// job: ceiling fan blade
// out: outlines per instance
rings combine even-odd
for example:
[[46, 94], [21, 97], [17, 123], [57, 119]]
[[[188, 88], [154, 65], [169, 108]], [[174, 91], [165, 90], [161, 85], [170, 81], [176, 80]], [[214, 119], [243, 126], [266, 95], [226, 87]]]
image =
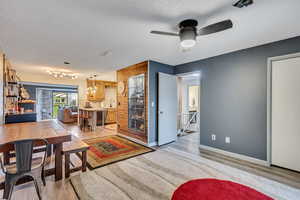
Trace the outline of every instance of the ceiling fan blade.
[[179, 34], [177, 33], [164, 32], [160, 31], [152, 31], [149, 33], [162, 35], [173, 36], [179, 36]]
[[229, 29], [233, 27], [233, 24], [231, 20], [226, 20], [213, 24], [209, 25], [200, 29], [198, 33], [198, 35], [206, 35], [222, 31]]

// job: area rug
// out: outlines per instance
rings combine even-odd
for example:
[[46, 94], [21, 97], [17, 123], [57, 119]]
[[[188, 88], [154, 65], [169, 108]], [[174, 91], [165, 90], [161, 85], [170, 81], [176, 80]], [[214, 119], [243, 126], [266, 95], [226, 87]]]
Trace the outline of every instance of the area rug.
[[170, 200], [175, 190], [181, 185], [186, 182], [194, 179], [211, 178], [232, 181], [252, 188], [268, 196], [277, 200], [299, 200], [300, 190], [288, 186], [232, 167], [203, 158], [199, 156], [177, 150], [173, 148], [165, 148], [159, 150], [119, 162], [84, 173], [79, 174], [71, 177], [71, 182], [78, 196], [81, 200], [144, 200]]
[[249, 187], [236, 183], [229, 181], [214, 179], [198, 179], [196, 180], [192, 180], [187, 182], [183, 184], [178, 188], [177, 188], [172, 197], [172, 200], [229, 200], [236, 200], [240, 199], [243, 200], [275, 200]]
[[94, 169], [100, 167], [120, 161], [126, 159], [139, 155], [153, 151], [153, 149], [147, 147], [131, 141], [125, 138], [118, 136], [105, 136], [107, 137], [102, 137], [82, 140], [86, 143], [90, 145], [90, 149], [87, 152], [87, 165], [90, 169]]

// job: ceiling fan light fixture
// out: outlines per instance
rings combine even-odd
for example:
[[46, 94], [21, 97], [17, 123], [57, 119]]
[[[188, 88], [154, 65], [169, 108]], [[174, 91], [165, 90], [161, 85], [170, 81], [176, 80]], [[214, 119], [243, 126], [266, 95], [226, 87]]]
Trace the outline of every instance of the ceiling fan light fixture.
[[[201, 28], [197, 29], [198, 24], [197, 20], [192, 19], [188, 19], [179, 23], [179, 33], [170, 32], [156, 31], [152, 31], [149, 33], [154, 34], [171, 36], [175, 36], [175, 37], [179, 36], [180, 40], [180, 43], [184, 50], [185, 49], [189, 49], [196, 45], [196, 41], [197, 36], [200, 36], [207, 35], [219, 32], [224, 31], [233, 27], [233, 23], [230, 19], [221, 21]], [[252, 0], [242, 0], [245, 1], [254, 1]]]
[[185, 39], [187, 40], [182, 40], [181, 43], [180, 43], [183, 48], [190, 48], [194, 46], [195, 46], [196, 42], [194, 39]]
[[183, 48], [190, 48], [194, 46], [195, 46], [196, 42], [196, 29], [192, 27], [190, 29], [190, 27], [188, 28], [183, 28], [180, 32], [180, 37], [181, 43], [180, 43]]

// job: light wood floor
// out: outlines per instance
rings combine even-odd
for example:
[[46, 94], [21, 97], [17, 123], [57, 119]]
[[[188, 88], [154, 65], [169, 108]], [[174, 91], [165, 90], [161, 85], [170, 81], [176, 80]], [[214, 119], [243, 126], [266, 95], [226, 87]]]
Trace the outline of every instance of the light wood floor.
[[[78, 199], [68, 179], [63, 179], [62, 181], [54, 182], [54, 176], [46, 177], [46, 187], [41, 187], [42, 190], [43, 200], [76, 200]], [[69, 131], [75, 136], [82, 139], [100, 137], [112, 135], [116, 135], [117, 133], [116, 129], [116, 125], [106, 125], [105, 128], [97, 127], [96, 131], [90, 132], [84, 132], [80, 130], [77, 124], [64, 124], [58, 121], [55, 121]], [[12, 195], [12, 200], [32, 200], [38, 199], [33, 183], [27, 183], [22, 185], [16, 186]], [[75, 155], [71, 155], [71, 162], [76, 166], [80, 166], [81, 162], [79, 158]], [[54, 164], [53, 158], [49, 168], [53, 168]], [[2, 197], [3, 189], [0, 192], [0, 200]], [[82, 172], [78, 172], [71, 174], [71, 176], [77, 174]], [[3, 181], [3, 176], [1, 178]]]
[[237, 159], [207, 150], [199, 149], [200, 133], [194, 133], [189, 135], [185, 136], [179, 138], [177, 142], [169, 145], [170, 146], [180, 150], [198, 155], [208, 159], [216, 161], [220, 163], [224, 164], [243, 170], [275, 181], [286, 184], [293, 187], [300, 189], [300, 173], [293, 171], [281, 168], [274, 166], [268, 167]]
[[[262, 176], [278, 181], [297, 188], [300, 188], [300, 173], [294, 172], [287, 170], [275, 167], [268, 168], [247, 162], [236, 159], [230, 158], [222, 155], [207, 151], [199, 150], [199, 133], [193, 133], [186, 136], [180, 137], [176, 142], [159, 148], [164, 148], [171, 147], [176, 149], [194, 154], [228, 165]], [[76, 200], [78, 199], [68, 179], [57, 182], [54, 181], [54, 177], [47, 177], [47, 186], [42, 188], [43, 199], [46, 200], [50, 199], [67, 200]], [[97, 137], [112, 135], [117, 135], [116, 126], [112, 125], [109, 125], [104, 128], [98, 128], [93, 132], [83, 132], [78, 128], [76, 124], [63, 124], [59, 122], [58, 123], [71, 132], [75, 136], [83, 139]], [[28, 183], [20, 186], [16, 186], [13, 194], [12, 199], [17, 200], [27, 200], [38, 199], [33, 185], [32, 183]], [[76, 165], [80, 165], [80, 161], [74, 154], [71, 158], [72, 163]], [[71, 174], [71, 176], [76, 174], [82, 172], [78, 172]], [[2, 197], [2, 190], [0, 194]]]

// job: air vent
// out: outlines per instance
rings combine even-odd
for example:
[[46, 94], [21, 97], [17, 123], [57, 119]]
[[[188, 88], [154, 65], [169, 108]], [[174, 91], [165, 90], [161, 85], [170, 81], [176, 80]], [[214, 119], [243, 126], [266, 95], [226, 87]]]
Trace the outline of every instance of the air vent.
[[240, 0], [234, 4], [233, 5], [234, 7], [241, 8], [246, 7], [252, 4], [253, 4], [253, 0]]

